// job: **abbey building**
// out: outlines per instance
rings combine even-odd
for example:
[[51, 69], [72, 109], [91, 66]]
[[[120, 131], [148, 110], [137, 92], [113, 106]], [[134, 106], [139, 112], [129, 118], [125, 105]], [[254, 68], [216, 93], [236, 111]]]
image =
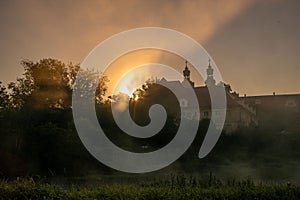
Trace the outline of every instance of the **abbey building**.
[[[274, 130], [280, 131], [283, 133], [289, 133], [300, 129], [300, 124], [297, 122], [300, 118], [300, 94], [286, 94], [278, 95], [274, 93], [272, 95], [254, 96], [241, 96], [237, 93], [232, 91], [229, 84], [217, 83], [214, 78], [214, 70], [209, 62], [206, 72], [208, 72], [204, 86], [195, 86], [194, 82], [190, 79], [190, 71], [188, 67], [187, 61], [183, 73], [184, 79], [182, 82], [178, 81], [168, 81], [163, 78], [156, 83], [162, 83], [170, 88], [174, 87], [181, 88], [182, 94], [182, 98], [178, 100], [183, 113], [183, 117], [193, 120], [210, 119], [212, 115], [218, 116], [219, 112], [218, 109], [212, 110], [211, 107], [211, 101], [208, 87], [225, 87], [227, 104], [226, 109], [226, 115], [224, 127], [225, 132], [230, 133], [235, 131], [244, 127], [253, 127], [260, 128], [271, 131]], [[189, 97], [185, 98], [185, 89], [187, 85], [191, 85], [193, 88], [197, 97], [200, 111], [190, 104]]]

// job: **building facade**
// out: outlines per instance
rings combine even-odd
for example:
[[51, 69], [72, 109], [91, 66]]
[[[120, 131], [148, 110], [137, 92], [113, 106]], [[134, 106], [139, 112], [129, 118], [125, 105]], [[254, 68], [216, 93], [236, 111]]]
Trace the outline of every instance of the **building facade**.
[[[209, 62], [206, 72], [207, 72], [207, 76], [204, 86], [195, 86], [194, 82], [190, 79], [190, 72], [187, 61], [183, 73], [184, 78], [182, 82], [178, 81], [168, 81], [163, 78], [157, 81], [158, 84], [162, 84], [170, 88], [180, 88], [181, 92], [179, 102], [184, 117], [192, 120], [211, 119], [212, 113], [216, 116], [221, 113], [218, 109], [212, 110], [211, 107], [211, 101], [208, 87], [213, 87], [217, 89], [221, 87], [225, 88], [227, 102], [225, 123], [223, 129], [226, 133], [231, 133], [243, 127], [259, 127], [267, 129], [270, 127], [274, 127], [274, 123], [279, 126], [277, 129], [282, 129], [282, 131], [288, 130], [291, 125], [296, 126], [292, 123], [298, 122], [300, 130], [300, 125], [299, 121], [300, 117], [300, 94], [281, 95], [251, 96], [241, 96], [237, 93], [232, 91], [230, 85], [222, 83], [216, 83], [214, 78], [213, 69]], [[196, 94], [200, 110], [195, 108], [197, 107], [191, 104], [188, 97], [185, 92], [188, 85], [192, 86]], [[281, 119], [283, 115], [286, 119]], [[297, 130], [297, 126], [293, 129], [293, 130]]]

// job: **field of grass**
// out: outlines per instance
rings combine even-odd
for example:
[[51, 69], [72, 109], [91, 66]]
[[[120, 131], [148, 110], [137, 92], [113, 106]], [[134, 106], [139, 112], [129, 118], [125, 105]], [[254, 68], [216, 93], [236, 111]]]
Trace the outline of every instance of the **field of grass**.
[[241, 181], [229, 180], [225, 182], [218, 180], [214, 177], [209, 177], [208, 179], [198, 180], [192, 177], [177, 176], [165, 180], [141, 182], [122, 184], [113, 183], [107, 184], [101, 183], [85, 185], [63, 184], [48, 183], [40, 181], [35, 181], [31, 178], [27, 179], [20, 179], [8, 181], [4, 180], [0, 181], [0, 199], [238, 199], [268, 199], [272, 200], [281, 199], [286, 199], [290, 200], [295, 199], [300, 199], [300, 186], [288, 183], [276, 184], [255, 184], [250, 180]]

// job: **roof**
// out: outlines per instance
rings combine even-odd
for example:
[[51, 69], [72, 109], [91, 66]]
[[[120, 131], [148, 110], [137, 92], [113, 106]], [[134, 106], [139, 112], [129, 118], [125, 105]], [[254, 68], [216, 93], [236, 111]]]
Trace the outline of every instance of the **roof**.
[[[284, 104], [286, 103], [286, 101], [293, 100], [299, 103], [296, 104], [300, 106], [300, 94], [280, 94], [278, 95], [267, 95], [257, 96], [253, 96], [239, 97], [242, 99], [246, 102], [251, 105], [260, 104], [273, 104], [280, 105], [277, 103]], [[257, 102], [258, 100], [259, 102], [259, 103]]]
[[[209, 93], [208, 87], [206, 86], [202, 86], [200, 87], [196, 87], [194, 88], [196, 95], [197, 96], [200, 107], [210, 107], [211, 105], [211, 97]], [[236, 107], [240, 106], [237, 102], [237, 100], [232, 97], [227, 91], [226, 94], [226, 103], [228, 108]], [[217, 91], [219, 87], [219, 89], [225, 89], [218, 86], [216, 86]], [[211, 94], [214, 95], [218, 95], [216, 94]]]
[[[244, 99], [240, 97], [235, 93], [231, 93], [227, 91], [226, 90], [227, 89], [222, 86], [217, 86], [217, 84], [211, 92], [212, 93], [211, 95], [207, 86], [205, 86], [193, 87], [195, 93], [199, 104], [200, 109], [211, 109], [211, 97], [219, 99], [223, 99], [220, 95], [224, 94], [219, 90], [225, 90], [226, 97], [226, 104], [227, 108], [231, 109], [232, 108], [242, 108], [253, 113], [254, 113], [254, 107], [249, 107], [253, 103], [250, 103]], [[157, 83], [163, 85], [171, 89], [176, 89], [178, 92], [178, 96], [185, 98], [188, 100], [189, 95], [190, 95], [187, 89], [186, 90], [187, 86], [185, 81], [182, 82], [178, 81], [167, 81], [166, 79], [162, 79]], [[191, 104], [189, 106], [193, 107]]]

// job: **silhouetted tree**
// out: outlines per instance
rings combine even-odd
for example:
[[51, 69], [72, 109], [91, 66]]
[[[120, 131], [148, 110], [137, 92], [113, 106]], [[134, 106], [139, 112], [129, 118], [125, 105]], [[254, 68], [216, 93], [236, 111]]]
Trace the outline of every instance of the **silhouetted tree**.
[[3, 110], [7, 110], [5, 109], [9, 108], [10, 105], [8, 91], [7, 93], [7, 88], [3, 85], [2, 84], [1, 80], [0, 83], [0, 113]]
[[22, 78], [17, 78], [17, 80], [16, 82], [12, 82], [8, 84], [8, 89], [10, 90], [10, 94], [9, 96], [12, 108], [19, 110], [24, 106], [25, 102], [27, 102], [30, 95], [34, 88], [33, 82], [29, 79], [24, 77]]
[[[36, 62], [24, 60], [21, 63], [24, 68], [24, 74], [14, 82], [9, 83], [7, 87], [0, 83], [0, 156], [0, 160], [7, 163], [6, 165], [0, 165], [0, 172], [4, 172], [8, 176], [13, 176], [26, 175], [24, 173], [38, 173], [48, 175], [52, 173], [56, 174], [79, 173], [78, 167], [84, 159], [87, 168], [96, 163], [87, 152], [83, 146], [77, 134], [73, 122], [71, 108], [72, 92], [76, 86], [75, 83], [76, 77], [79, 71], [79, 65], [74, 65], [71, 63], [66, 64], [58, 60], [49, 58]], [[92, 80], [94, 84], [84, 88], [86, 94], [91, 94], [91, 86], [96, 89], [94, 98], [98, 109], [101, 104], [106, 91], [108, 78], [102, 74], [94, 72], [93, 70], [85, 70], [77, 83]], [[16, 159], [26, 163], [20, 172], [12, 172], [4, 166], [13, 166]], [[29, 169], [24, 169], [29, 165]]]
[[26, 60], [23, 60], [21, 64], [23, 65], [25, 72], [24, 74], [26, 85], [30, 87], [30, 92], [27, 106], [35, 108], [69, 108], [71, 104], [71, 100], [72, 86], [75, 77], [79, 68], [79, 65], [73, 65], [72, 63], [66, 64], [58, 60], [49, 58], [50, 59], [43, 59], [38, 62], [34, 62]]
[[101, 73], [95, 71], [91, 69], [88, 69], [84, 70], [80, 70], [80, 74], [77, 78], [76, 83], [73, 88], [76, 89], [77, 95], [78, 95], [77, 100], [81, 100], [79, 99], [85, 100], [89, 99], [90, 100], [95, 100], [95, 103], [98, 104], [103, 103], [104, 96], [107, 90], [107, 86], [108, 78]]

